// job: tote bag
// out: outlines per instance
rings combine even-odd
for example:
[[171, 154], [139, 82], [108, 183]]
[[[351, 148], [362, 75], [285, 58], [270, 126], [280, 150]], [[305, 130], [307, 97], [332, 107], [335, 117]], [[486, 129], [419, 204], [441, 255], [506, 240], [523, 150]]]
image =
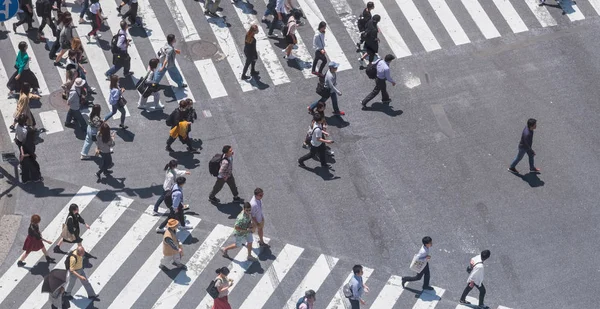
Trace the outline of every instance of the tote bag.
[[423, 260], [423, 261], [418, 259], [418, 255], [415, 255], [413, 258], [409, 267], [412, 270], [418, 273], [419, 273], [424, 269], [427, 264], [427, 260]]
[[[64, 224], [63, 222], [61, 236], [64, 240], [71, 242], [75, 241], [76, 239], [75, 235], [70, 233], [68, 230], [68, 228], [66, 222]], [[68, 221], [68, 216], [67, 219]]]

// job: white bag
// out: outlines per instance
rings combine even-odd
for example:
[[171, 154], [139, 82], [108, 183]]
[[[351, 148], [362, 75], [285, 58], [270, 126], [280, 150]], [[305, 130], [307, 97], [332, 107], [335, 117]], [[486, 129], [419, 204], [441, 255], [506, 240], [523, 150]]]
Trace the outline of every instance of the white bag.
[[418, 273], [419, 273], [424, 269], [428, 262], [427, 260], [420, 260], [418, 259], [418, 255], [416, 254], [413, 258], [409, 267], [412, 270]]

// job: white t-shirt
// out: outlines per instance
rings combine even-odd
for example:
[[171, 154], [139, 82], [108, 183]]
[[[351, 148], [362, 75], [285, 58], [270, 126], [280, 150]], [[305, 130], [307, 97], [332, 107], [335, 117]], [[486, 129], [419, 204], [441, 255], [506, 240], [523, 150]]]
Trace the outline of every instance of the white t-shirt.
[[320, 125], [317, 123], [315, 123], [313, 127], [313, 131], [311, 141], [312, 146], [317, 147], [319, 147], [322, 143], [322, 142], [318, 140], [321, 139], [323, 135], [322, 129]]
[[92, 14], [96, 15], [101, 8], [100, 4], [101, 3], [97, 2], [90, 5], [89, 10]]

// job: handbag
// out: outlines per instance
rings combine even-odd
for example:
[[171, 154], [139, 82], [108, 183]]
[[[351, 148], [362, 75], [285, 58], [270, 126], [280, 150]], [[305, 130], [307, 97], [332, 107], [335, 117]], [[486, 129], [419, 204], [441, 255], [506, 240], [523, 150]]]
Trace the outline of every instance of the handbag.
[[214, 299], [218, 298], [219, 292], [215, 285], [217, 279], [213, 280], [212, 280], [209, 285], [206, 289], [207, 293]]
[[127, 105], [127, 101], [121, 94], [118, 100], [118, 102], [117, 102], [120, 107], [125, 107], [126, 103]]
[[[70, 233], [67, 226], [66, 221], [64, 224], [63, 222], [61, 236], [64, 240], [71, 242], [75, 241], [76, 239], [75, 235]], [[67, 219], [68, 221], [68, 216]]]
[[319, 81], [316, 88], [316, 93], [322, 97], [323, 98], [329, 98], [331, 94], [330, 89], [326, 87], [325, 86], [324, 82]]
[[146, 89], [147, 88], [145, 83], [147, 79], [148, 75], [149, 77], [149, 71], [146, 75], [139, 79], [136, 85], [136, 88], [140, 95], [144, 94], [144, 93]]
[[418, 255], [416, 254], [413, 258], [409, 267], [412, 270], [418, 273], [419, 273], [424, 269], [428, 262], [427, 260], [420, 260], [418, 259]]

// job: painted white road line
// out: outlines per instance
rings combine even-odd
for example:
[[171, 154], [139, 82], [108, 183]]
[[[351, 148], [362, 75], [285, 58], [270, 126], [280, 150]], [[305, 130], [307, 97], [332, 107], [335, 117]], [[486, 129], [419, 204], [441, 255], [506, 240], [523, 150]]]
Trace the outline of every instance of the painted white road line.
[[340, 259], [333, 257], [321, 254], [288, 300], [284, 309], [295, 309], [297, 301], [302, 297], [303, 297], [306, 290], [311, 289], [317, 292], [325, 280]]
[[[31, 46], [32, 46], [31, 42], [25, 34], [26, 32], [24, 29], [25, 25], [22, 25], [17, 28], [19, 34], [15, 34], [12, 30], [14, 23], [18, 21], [17, 18], [13, 18], [4, 22], [7, 30], [6, 33], [15, 52], [14, 56], [16, 60], [16, 57], [19, 51], [18, 45], [21, 41], [25, 41], [28, 45], [27, 51], [30, 59], [29, 63], [29, 67], [32, 73], [36, 75], [40, 87], [38, 90], [41, 95], [49, 95], [50, 92], [43, 76], [41, 69]], [[12, 74], [7, 75], [12, 77]], [[2, 87], [3, 87], [7, 84], [3, 84]]]
[[[339, 63], [338, 71], [348, 70], [352, 68], [352, 67], [335, 37], [333, 32], [329, 26], [327, 26], [325, 36], [325, 44], [327, 53], [329, 60]], [[318, 25], [321, 21], [325, 21], [323, 16], [314, 0], [298, 0], [297, 2], [301, 7], [306, 18], [314, 32], [318, 31]]]
[[212, 231], [197, 250], [186, 263], [188, 270], [179, 272], [172, 282], [159, 298], [152, 308], [157, 309], [175, 308], [178, 302], [185, 294], [204, 270], [213, 257], [217, 254], [224, 243], [232, 234], [233, 228], [224, 226], [219, 224]]
[[419, 298], [413, 307], [413, 309], [434, 309], [439, 301], [440, 301], [445, 291], [444, 289], [437, 287], [433, 286], [434, 290], [432, 291], [424, 291], [421, 293]]
[[358, 43], [360, 40], [360, 36], [357, 24], [358, 17], [354, 13], [352, 9], [346, 0], [329, 0], [331, 3], [338, 17], [342, 22], [346, 29], [350, 37], [354, 43]]
[[498, 306], [498, 308], [496, 309], [513, 309], [508, 307], [503, 306]]
[[441, 47], [433, 34], [417, 8], [412, 0], [396, 0], [396, 2], [400, 8], [411, 27], [419, 39], [425, 50], [429, 52], [435, 50], [441, 49]]
[[204, 82], [211, 98], [215, 98], [227, 96], [227, 92], [219, 76], [215, 66], [211, 58], [207, 59], [193, 61]]
[[[104, 52], [98, 44], [96, 39], [90, 38], [90, 41], [84, 36], [91, 31], [92, 27], [90, 23], [79, 24], [79, 18], [73, 18], [73, 23], [77, 28], [75, 29], [81, 40], [85, 53], [90, 61], [88, 62], [92, 69], [92, 72], [87, 72], [88, 77], [92, 73], [93, 73], [99, 85], [97, 86], [104, 97], [106, 102], [107, 111], [104, 115], [109, 114], [107, 113], [113, 109], [109, 101], [109, 96], [110, 92], [109, 81], [106, 80], [105, 73], [111, 66], [105, 56]], [[120, 119], [120, 112], [117, 112], [111, 119]], [[109, 37], [101, 39], [110, 42], [112, 38], [110, 34]], [[126, 116], [130, 116], [127, 106], [125, 106]]]
[[187, 42], [200, 40], [200, 37], [186, 8], [182, 0], [167, 0], [166, 3], [176, 24], [182, 35], [184, 41]]
[[[91, 252], [103, 237], [119, 218], [127, 209], [127, 208], [134, 200], [121, 196], [117, 196], [104, 210], [96, 220], [90, 225], [90, 229], [86, 230], [82, 235], [82, 238], [86, 240], [83, 245], [87, 252]], [[25, 302], [18, 308], [23, 309], [42, 309], [49, 299], [47, 293], [42, 293], [41, 289], [44, 282], [40, 282], [36, 289], [35, 288]], [[64, 255], [55, 265], [54, 269], [64, 268], [64, 263], [67, 255]], [[73, 251], [78, 246], [74, 243], [68, 251]], [[95, 282], [91, 284], [95, 286]]]
[[461, 0], [464, 6], [477, 26], [480, 30], [486, 39], [492, 39], [490, 38], [500, 37], [500, 34], [489, 17], [480, 4], [477, 0]]
[[[338, 290], [333, 299], [332, 299], [326, 309], [340, 309], [349, 308], [349, 302], [343, 294], [343, 286], [349, 282], [353, 276], [353, 273], [351, 272], [343, 283]], [[371, 268], [363, 267], [363, 283], [366, 283], [373, 271]]]
[[[110, 279], [116, 274], [119, 269], [127, 259], [135, 250], [144, 238], [152, 229], [156, 223], [161, 217], [143, 214], [138, 218], [125, 235], [123, 235], [119, 242], [111, 251], [98, 267], [94, 271], [92, 275], [87, 278], [93, 285], [94, 289], [97, 294], [101, 294], [102, 289], [106, 286]], [[71, 301], [74, 306], [80, 308], [86, 308], [93, 302], [86, 297], [85, 288], [82, 286], [77, 293], [72, 295], [80, 295], [85, 296]], [[152, 211], [153, 206], [149, 206], [149, 210]]]
[[380, 15], [381, 19], [378, 25], [380, 32], [384, 37], [387, 43], [390, 47], [392, 52], [397, 58], [401, 58], [411, 56], [412, 54], [396, 27], [393, 23], [385, 8], [379, 0], [363, 0], [365, 4], [371, 1], [375, 4], [375, 8], [372, 13], [373, 15], [377, 14]]
[[[161, 241], [157, 247], [126, 285], [112, 302], [108, 308], [113, 309], [132, 308], [136, 301], [152, 282], [157, 275], [161, 272], [160, 266], [160, 261], [163, 257], [163, 252], [162, 237]], [[177, 238], [180, 243], [184, 243], [187, 238], [191, 235], [192, 230], [178, 230], [177, 234]], [[195, 228], [200, 223], [201, 219], [193, 216], [186, 216], [189, 223], [185, 223]], [[161, 216], [159, 218], [164, 220], [165, 218]], [[185, 259], [181, 262], [185, 263]]]
[[585, 17], [582, 13], [577, 5], [573, 1], [569, 0], [562, 0], [558, 2], [561, 7], [566, 14], [570, 21], [576, 21], [585, 19]]
[[51, 110], [49, 111], [41, 112], [39, 113], [39, 117], [43, 126], [43, 127], [46, 131], [45, 132], [46, 134], [50, 134], [64, 131], [60, 118], [57, 111], [55, 110]]
[[[45, 239], [53, 241], [58, 239], [60, 237], [62, 229], [62, 225], [66, 220], [68, 213], [69, 206], [72, 204], [78, 204], [80, 213], [84, 210], [97, 194], [99, 190], [84, 186], [79, 189], [79, 190], [46, 227], [42, 232]], [[25, 260], [27, 267], [10, 267], [0, 278], [0, 303], [2, 303], [11, 292], [25, 276], [29, 274], [30, 267], [32, 267], [43, 257], [43, 253], [40, 251], [30, 252], [30, 254]], [[44, 225], [44, 220], [40, 225]]]
[[[217, 40], [219, 45], [229, 64], [234, 74], [236, 79], [244, 92], [250, 91], [258, 88], [255, 80], [246, 81], [241, 79], [241, 75], [243, 70], [243, 62], [232, 35], [227, 26], [223, 18], [217, 17], [213, 17], [206, 15], [206, 18]], [[205, 9], [203, 3], [198, 2], [203, 12]]]
[[258, 32], [255, 36], [258, 55], [262, 61], [274, 85], [278, 85], [291, 82], [285, 71], [280, 61], [279, 57], [283, 56], [282, 54], [278, 55], [273, 49], [271, 44], [264, 31], [260, 26], [261, 22], [257, 19], [256, 15], [251, 14], [254, 8], [250, 8], [247, 3], [240, 1], [233, 5], [234, 9], [243, 26], [246, 31], [250, 30], [250, 26], [254, 24], [258, 26]]
[[556, 26], [557, 24], [556, 20], [553, 18], [545, 6], [539, 6], [539, 0], [524, 0], [527, 5], [538, 21], [542, 27]]
[[379, 294], [373, 303], [372, 302], [371, 308], [384, 309], [392, 309], [402, 293], [404, 289], [401, 284], [402, 277], [398, 276], [392, 275], [379, 293]]
[[469, 306], [460, 304], [454, 309], [470, 309], [474, 308], [471, 306], [477, 306], [478, 304], [478, 299], [474, 297], [468, 296], [464, 299], [468, 302], [472, 304]]
[[598, 15], [599, 13], [600, 15], [600, 0], [588, 0], [588, 1], [596, 11]]
[[[0, 113], [2, 114], [6, 129], [9, 134], [12, 143], [16, 134], [10, 130], [9, 126], [13, 124], [14, 120], [13, 115], [16, 110], [17, 105], [17, 101], [13, 98], [8, 98], [9, 90], [5, 86], [8, 82], [9, 78], [13, 74], [6, 71], [6, 67], [0, 58]], [[0, 286], [0, 294], [2, 288]], [[10, 149], [6, 149], [7, 151]]]
[[[167, 43], [166, 37], [158, 20], [150, 4], [149, 0], [138, 0], [138, 15], [142, 17], [145, 24], [144, 28], [156, 56], [156, 52]], [[185, 98], [190, 98], [192, 101], [197, 102], [196, 101], [190, 87], [184, 88], [179, 88], [175, 82], [171, 78], [167, 72], [164, 76], [167, 78], [178, 101]], [[179, 62], [175, 59], [176, 65], [180, 72], [184, 82], [187, 80], [182, 71]], [[146, 74], [146, 69], [144, 69], [142, 74]], [[143, 66], [147, 68], [147, 65]]]
[[496, 6], [514, 33], [518, 33], [528, 31], [528, 28], [523, 21], [513, 6], [510, 2], [510, 0], [493, 0]]
[[[230, 271], [228, 278], [233, 280], [233, 285], [229, 289], [229, 293], [231, 293], [237, 285], [248, 269], [254, 262], [247, 261], [247, 250], [245, 247], [241, 247], [234, 250], [239, 250], [238, 254], [234, 258], [232, 262], [227, 266]], [[214, 301], [210, 295], [206, 294], [199, 305], [195, 309], [211, 309], [213, 305]], [[262, 250], [257, 242], [253, 242], [253, 249], [252, 254], [256, 259]], [[264, 238], [263, 238], [266, 244], [271, 240], [265, 236]]]
[[288, 244], [286, 244], [283, 249], [278, 255], [264, 275], [254, 288], [239, 309], [256, 309], [263, 308], [270, 297], [300, 256], [305, 249]]
[[470, 40], [455, 16], [450, 9], [445, 0], [429, 0], [429, 2], [437, 16], [456, 45], [470, 43]]

